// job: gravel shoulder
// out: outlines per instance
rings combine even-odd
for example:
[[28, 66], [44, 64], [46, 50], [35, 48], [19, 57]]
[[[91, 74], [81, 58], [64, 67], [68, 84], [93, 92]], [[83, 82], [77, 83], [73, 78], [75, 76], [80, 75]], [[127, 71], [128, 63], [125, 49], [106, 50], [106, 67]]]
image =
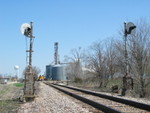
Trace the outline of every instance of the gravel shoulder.
[[[80, 103], [81, 102], [73, 101], [76, 99], [71, 99], [73, 98], [67, 96], [64, 94], [53, 88], [48, 86], [41, 82], [36, 82], [36, 84], [35, 85], [39, 87], [36, 90], [36, 97], [33, 102], [29, 102], [22, 104], [18, 111], [18, 113], [92, 113], [91, 108], [88, 109], [85, 105]], [[95, 113], [99, 113], [101, 112], [95, 111]]]

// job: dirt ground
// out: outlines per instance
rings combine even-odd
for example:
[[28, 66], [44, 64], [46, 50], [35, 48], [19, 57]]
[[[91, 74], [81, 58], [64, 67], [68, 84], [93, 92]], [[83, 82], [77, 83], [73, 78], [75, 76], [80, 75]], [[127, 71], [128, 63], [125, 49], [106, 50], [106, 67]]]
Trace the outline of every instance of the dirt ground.
[[0, 84], [0, 113], [17, 113], [17, 110], [20, 105], [19, 100], [18, 102], [18, 98], [22, 95], [23, 95], [23, 89], [22, 85], [21, 88], [19, 85], [19, 87], [14, 84], [16, 83], [11, 83], [7, 84]]

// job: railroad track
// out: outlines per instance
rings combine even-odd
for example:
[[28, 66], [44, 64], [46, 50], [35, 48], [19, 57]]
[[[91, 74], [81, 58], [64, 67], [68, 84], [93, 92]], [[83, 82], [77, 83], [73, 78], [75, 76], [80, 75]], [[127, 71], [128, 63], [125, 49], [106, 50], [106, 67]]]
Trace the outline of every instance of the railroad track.
[[46, 83], [46, 84], [59, 90], [77, 99], [98, 109], [104, 112], [109, 113], [150, 113], [150, 105], [145, 104], [132, 101], [120, 98], [110, 96], [98, 93], [97, 93], [93, 91], [86, 90], [74, 87], [62, 85], [56, 84], [52, 84]]

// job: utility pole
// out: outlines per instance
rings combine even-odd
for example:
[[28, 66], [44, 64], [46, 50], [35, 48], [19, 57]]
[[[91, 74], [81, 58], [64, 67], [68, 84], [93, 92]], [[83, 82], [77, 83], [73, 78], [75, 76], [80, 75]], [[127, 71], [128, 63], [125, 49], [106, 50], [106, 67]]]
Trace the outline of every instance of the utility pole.
[[32, 68], [32, 54], [33, 50], [32, 52], [33, 42], [33, 37], [34, 39], [33, 32], [33, 22], [30, 22], [31, 28], [30, 41], [30, 48], [29, 53], [30, 51], [29, 56], [29, 64]]
[[133, 89], [133, 79], [132, 79], [130, 75], [129, 77], [129, 61], [127, 47], [128, 49], [127, 42], [127, 36], [131, 34], [132, 34], [133, 30], [137, 27], [132, 23], [131, 22], [125, 23], [124, 21], [124, 33], [125, 47], [125, 74], [123, 78], [123, 84], [122, 95], [124, 96], [127, 89]]
[[125, 72], [126, 70], [125, 76], [127, 76], [129, 72], [129, 64], [128, 57], [127, 44], [127, 34], [126, 23], [124, 23], [124, 31], [125, 45], [125, 60], [126, 68]]
[[34, 97], [34, 89], [35, 91], [34, 85], [35, 81], [32, 65], [32, 55], [33, 49], [32, 51], [33, 45], [33, 41], [35, 37], [33, 35], [33, 22], [30, 22], [30, 24], [26, 24], [28, 23], [22, 25], [21, 28], [22, 33], [27, 37], [30, 38], [30, 45], [29, 50], [27, 50], [25, 51], [29, 53], [29, 63], [25, 72], [25, 77], [24, 92], [24, 97], [25, 101], [29, 101], [34, 99], [35, 95]]

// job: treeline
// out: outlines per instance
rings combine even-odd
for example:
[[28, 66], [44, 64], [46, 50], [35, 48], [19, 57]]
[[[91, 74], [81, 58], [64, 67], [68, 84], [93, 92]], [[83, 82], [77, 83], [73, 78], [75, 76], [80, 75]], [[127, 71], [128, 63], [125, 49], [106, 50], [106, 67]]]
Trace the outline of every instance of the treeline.
[[[120, 30], [118, 37], [113, 37], [108, 39], [104, 41], [99, 41], [95, 42], [89, 46], [86, 50], [82, 50], [82, 48], [72, 49], [71, 51], [71, 55], [65, 58], [68, 63], [67, 73], [68, 77], [70, 80], [74, 80], [78, 78], [84, 79], [91, 76], [92, 77], [96, 77], [99, 81], [99, 87], [106, 87], [109, 79], [114, 79], [114, 75], [119, 74], [119, 77], [123, 77], [125, 74], [126, 69], [125, 56], [125, 49], [124, 34], [123, 30]], [[140, 20], [142, 21], [136, 23], [136, 30], [135, 34], [127, 36], [127, 40], [128, 61], [129, 63], [129, 76], [133, 77], [134, 85], [134, 91], [139, 94], [140, 97], [143, 97], [147, 94], [146, 89], [150, 84], [150, 24], [145, 21], [146, 20]]]

